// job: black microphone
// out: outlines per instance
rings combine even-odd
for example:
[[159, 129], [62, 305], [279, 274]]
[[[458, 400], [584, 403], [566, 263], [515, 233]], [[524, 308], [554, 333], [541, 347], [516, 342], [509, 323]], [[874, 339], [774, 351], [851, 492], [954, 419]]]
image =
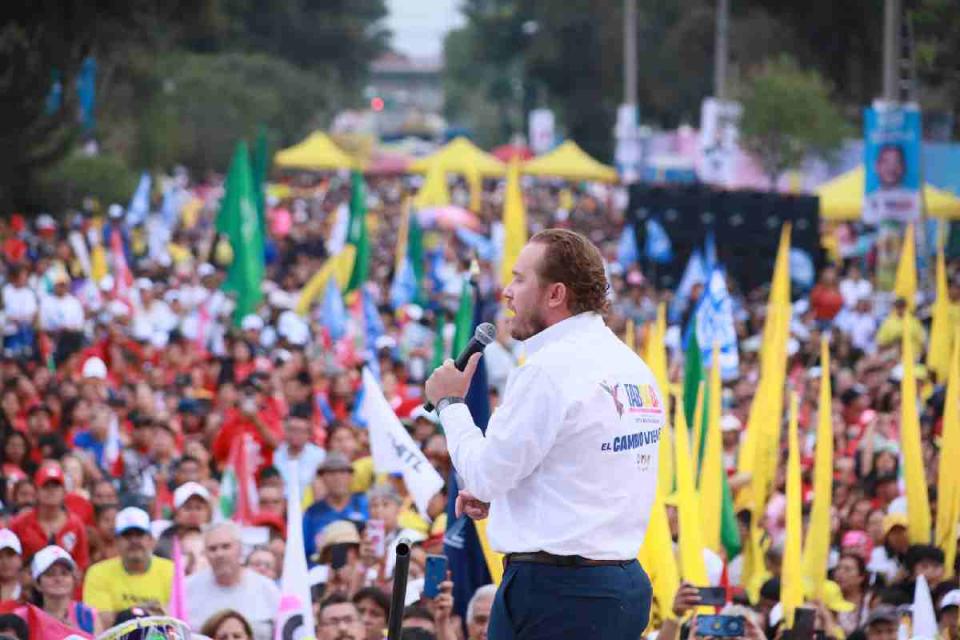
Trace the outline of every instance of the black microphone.
[[[485, 347], [494, 341], [496, 337], [496, 329], [492, 323], [481, 323], [476, 328], [474, 335], [466, 346], [456, 359], [454, 364], [457, 369], [461, 371], [465, 370], [470, 358], [476, 353], [482, 353]], [[429, 400], [424, 406], [424, 410], [431, 413], [435, 407]]]

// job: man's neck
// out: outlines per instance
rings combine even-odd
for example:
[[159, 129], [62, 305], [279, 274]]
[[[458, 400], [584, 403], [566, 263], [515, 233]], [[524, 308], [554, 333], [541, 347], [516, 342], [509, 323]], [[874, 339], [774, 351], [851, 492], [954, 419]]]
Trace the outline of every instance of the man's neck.
[[134, 575], [146, 574], [150, 567], [150, 558], [144, 563], [128, 563], [125, 559], [121, 558], [124, 569], [127, 574]]
[[328, 495], [327, 500], [328, 504], [336, 510], [341, 510], [349, 504], [351, 496], [348, 492], [347, 494], [340, 496]]
[[289, 458], [297, 458], [301, 455], [305, 448], [305, 444], [299, 446], [295, 446], [287, 442], [287, 453]]
[[244, 569], [241, 567], [234, 573], [219, 575], [214, 574], [215, 581], [218, 586], [225, 588], [229, 588], [237, 586], [242, 581]]
[[49, 523], [57, 521], [61, 516], [63, 512], [63, 508], [59, 506], [39, 505], [36, 508], [37, 519], [42, 522]]

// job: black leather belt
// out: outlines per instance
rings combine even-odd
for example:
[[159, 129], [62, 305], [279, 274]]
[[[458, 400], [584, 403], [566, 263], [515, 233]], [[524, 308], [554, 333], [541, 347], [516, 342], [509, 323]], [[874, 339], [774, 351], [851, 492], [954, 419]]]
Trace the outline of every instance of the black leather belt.
[[513, 562], [522, 562], [567, 567], [621, 566], [631, 563], [635, 560], [595, 560], [576, 555], [562, 556], [540, 551], [541, 552], [511, 553], [504, 556], [504, 567]]

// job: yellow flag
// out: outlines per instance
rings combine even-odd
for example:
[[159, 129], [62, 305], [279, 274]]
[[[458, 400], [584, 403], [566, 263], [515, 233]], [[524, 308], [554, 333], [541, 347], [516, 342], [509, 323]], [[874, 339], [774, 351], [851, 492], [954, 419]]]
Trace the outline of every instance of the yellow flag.
[[351, 244], [347, 244], [339, 253], [327, 259], [315, 275], [311, 277], [301, 292], [300, 297], [295, 308], [296, 313], [302, 316], [306, 316], [314, 300], [321, 297], [326, 288], [328, 282], [332, 276], [342, 291], [347, 284], [351, 274], [356, 253], [356, 248]]
[[697, 586], [708, 586], [708, 581], [703, 553], [702, 522], [695, 487], [690, 452], [688, 429], [684, 413], [682, 400], [678, 399], [675, 403], [674, 458], [675, 462], [679, 527], [679, 540], [681, 575], [685, 581]]
[[932, 525], [922, 453], [918, 412], [914, 348], [910, 333], [904, 330], [901, 342], [902, 370], [902, 377], [900, 389], [901, 403], [901, 419], [900, 424], [902, 453], [904, 462], [904, 477], [906, 489], [909, 540], [913, 544], [930, 544]]
[[512, 279], [512, 273], [514, 265], [521, 250], [527, 241], [527, 233], [526, 218], [520, 181], [520, 169], [519, 160], [515, 158], [510, 162], [507, 174], [506, 190], [504, 198], [503, 217], [504, 236], [502, 260], [500, 271], [500, 285], [506, 287]]
[[953, 329], [950, 325], [950, 307], [943, 247], [939, 246], [937, 251], [936, 266], [936, 297], [932, 312], [932, 320], [929, 345], [927, 355], [927, 367], [936, 373], [938, 382], [946, 381], [950, 368], [950, 355], [952, 351], [952, 345]]
[[952, 577], [957, 551], [957, 524], [960, 519], [960, 477], [954, 464], [947, 461], [960, 461], [960, 332], [956, 332], [954, 338], [944, 408], [937, 497], [938, 504], [935, 543], [945, 552], [945, 577]]
[[722, 391], [719, 362], [720, 352], [718, 341], [713, 341], [707, 408], [707, 432], [699, 486], [703, 520], [704, 542], [707, 547], [717, 553], [721, 553], [721, 522], [723, 489], [721, 480], [724, 473], [722, 454], [722, 438], [720, 430], [721, 397]]
[[638, 559], [650, 578], [654, 597], [657, 601], [661, 618], [674, 618], [672, 603], [680, 582], [678, 569], [664, 503], [665, 497], [672, 491], [673, 473], [673, 464], [666, 465], [673, 455], [672, 439], [669, 424], [665, 424], [661, 431], [658, 452], [660, 463], [658, 470], [658, 482], [655, 497], [645, 538], [639, 554]]
[[895, 281], [893, 290], [897, 297], [906, 298], [908, 309], [912, 312], [915, 307], [917, 284], [916, 261], [916, 249], [914, 227], [912, 223], [906, 228], [895, 277]]
[[830, 375], [830, 359], [828, 339], [822, 336], [820, 363], [821, 370], [814, 475], [814, 498], [805, 542], [804, 555], [805, 574], [813, 588], [814, 598], [822, 601], [824, 584], [827, 579], [828, 558], [830, 543], [830, 511], [832, 502], [833, 462], [832, 393]]
[[633, 319], [627, 319], [626, 324], [624, 342], [629, 347], [632, 352], [636, 353], [636, 336], [635, 325]]
[[493, 583], [498, 585], [502, 582], [503, 568], [503, 554], [493, 550], [489, 543], [487, 532], [487, 519], [474, 521], [475, 527], [488, 569], [490, 573]]
[[801, 562], [802, 544], [802, 495], [800, 457], [797, 429], [797, 410], [798, 400], [796, 392], [791, 392], [790, 399], [788, 435], [788, 456], [786, 478], [786, 532], [782, 564], [781, 585], [781, 600], [787, 629], [792, 628], [795, 609], [803, 604], [804, 582]]
[[424, 181], [414, 199], [413, 203], [415, 208], [420, 209], [450, 205], [450, 197], [446, 179], [446, 172], [440, 162], [433, 161], [427, 169]]
[[[668, 366], [666, 348], [664, 339], [666, 330], [665, 303], [659, 303], [656, 322], [651, 326], [646, 340], [643, 359], [651, 369], [663, 398], [670, 398], [668, 374]], [[672, 493], [674, 481], [673, 448], [670, 430], [665, 428], [661, 433], [661, 438], [658, 473], [659, 485], [664, 487], [664, 497]]]
[[482, 205], [482, 198], [483, 186], [482, 177], [477, 166], [473, 164], [469, 164], [465, 173], [465, 177], [469, 187], [470, 193], [470, 210], [479, 215]]

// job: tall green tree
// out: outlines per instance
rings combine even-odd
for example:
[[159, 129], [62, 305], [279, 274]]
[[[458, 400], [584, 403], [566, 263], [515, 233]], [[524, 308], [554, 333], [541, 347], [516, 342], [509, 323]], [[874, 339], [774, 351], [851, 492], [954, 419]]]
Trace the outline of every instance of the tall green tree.
[[843, 118], [837, 106], [832, 102], [826, 82], [814, 71], [802, 71], [793, 60], [787, 57], [781, 57], [767, 63], [746, 84], [740, 97], [743, 108], [741, 127], [741, 145], [756, 156], [773, 186], [786, 171], [797, 167], [809, 153], [828, 155], [840, 147], [845, 137], [853, 134], [854, 130]]

